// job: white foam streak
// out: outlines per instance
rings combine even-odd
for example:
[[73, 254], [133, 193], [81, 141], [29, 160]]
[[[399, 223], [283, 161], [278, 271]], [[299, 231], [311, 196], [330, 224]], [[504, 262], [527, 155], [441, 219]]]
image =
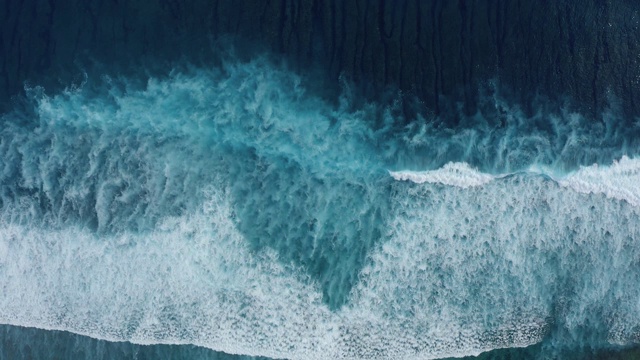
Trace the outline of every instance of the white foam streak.
[[[531, 166], [528, 173], [537, 174], [548, 176], [556, 181], [561, 185], [579, 193], [590, 194], [602, 194], [609, 198], [625, 201], [634, 206], [640, 206], [640, 160], [623, 156], [620, 160], [616, 160], [609, 166], [603, 166], [596, 164], [590, 166], [582, 167], [578, 170], [564, 175], [555, 174], [549, 167]], [[468, 163], [449, 163], [439, 169], [426, 171], [389, 171], [390, 175], [397, 181], [409, 181], [419, 184], [425, 183], [446, 185], [466, 189], [484, 185], [496, 179], [504, 178], [507, 174], [493, 175], [484, 173], [472, 168]]]
[[493, 176], [479, 172], [466, 163], [449, 163], [439, 169], [427, 171], [390, 171], [390, 175], [396, 180], [401, 181], [409, 181], [420, 184], [424, 183], [439, 184], [464, 188], [474, 187], [483, 185], [493, 180]]

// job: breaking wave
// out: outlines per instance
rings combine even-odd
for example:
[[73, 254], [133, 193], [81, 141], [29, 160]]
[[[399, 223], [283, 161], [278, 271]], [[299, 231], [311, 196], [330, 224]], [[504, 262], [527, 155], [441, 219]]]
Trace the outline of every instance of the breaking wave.
[[40, 88], [29, 89], [29, 102], [2, 116], [0, 147], [0, 323], [68, 331], [108, 340], [152, 344], [194, 344], [229, 353], [298, 359], [327, 358], [433, 358], [469, 355], [496, 348], [525, 346], [547, 340], [559, 347], [628, 345], [640, 342], [640, 247], [640, 160], [636, 159], [640, 128], [620, 125], [614, 107], [598, 121], [590, 121], [571, 111], [526, 113], [492, 95], [485, 98], [484, 111], [453, 128], [437, 118], [404, 119], [399, 105], [354, 101], [347, 87], [338, 102], [316, 96], [306, 85], [310, 80], [261, 59], [243, 63], [227, 63], [217, 68], [176, 70], [144, 83], [107, 77], [49, 96]]

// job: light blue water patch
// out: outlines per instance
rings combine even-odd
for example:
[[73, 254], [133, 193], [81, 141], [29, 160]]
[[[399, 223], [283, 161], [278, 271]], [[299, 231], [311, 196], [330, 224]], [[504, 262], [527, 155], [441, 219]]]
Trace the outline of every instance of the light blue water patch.
[[348, 90], [335, 103], [310, 93], [304, 83], [311, 81], [260, 59], [246, 63], [229, 63], [219, 68], [175, 71], [140, 86], [129, 80], [105, 78], [52, 96], [39, 89], [30, 89], [32, 107], [3, 115], [0, 146], [0, 323], [64, 330], [108, 340], [152, 344], [196, 344], [229, 353], [291, 358], [429, 358], [469, 355], [500, 347], [526, 346], [551, 336], [559, 346], [631, 344], [639, 341], [639, 307], [640, 251], [635, 245], [640, 235], [640, 169], [637, 127], [619, 127], [613, 110], [594, 123], [567, 111], [529, 115], [493, 96], [483, 99], [496, 110], [477, 115], [453, 130], [435, 118], [403, 119], [398, 104], [388, 105], [353, 101]]

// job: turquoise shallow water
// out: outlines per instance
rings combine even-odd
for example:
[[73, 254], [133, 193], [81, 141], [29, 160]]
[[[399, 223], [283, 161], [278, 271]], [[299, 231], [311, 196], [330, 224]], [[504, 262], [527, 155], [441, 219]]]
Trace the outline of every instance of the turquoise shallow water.
[[[314, 93], [311, 80], [261, 58], [247, 62], [229, 62], [208, 69], [183, 67], [147, 81], [99, 75], [56, 95], [37, 87], [28, 90], [29, 98], [2, 116], [0, 139], [0, 321], [4, 325], [5, 349], [26, 348], [15, 339], [23, 337], [59, 344], [56, 351], [104, 351], [105, 356], [185, 352], [185, 357], [219, 356], [202, 348], [224, 353], [275, 358], [437, 358], [475, 355], [495, 349], [540, 345], [540, 354], [559, 354], [587, 348], [597, 351], [632, 346], [640, 342], [640, 247], [640, 162], [637, 157], [640, 128], [619, 119], [614, 105], [595, 122], [564, 109], [526, 114], [494, 95], [485, 98], [482, 112], [454, 127], [429, 116], [404, 119], [398, 102], [386, 104], [366, 102], [354, 95], [346, 84], [341, 97], [329, 100]], [[68, 331], [101, 341], [61, 333], [23, 329], [14, 326]]]

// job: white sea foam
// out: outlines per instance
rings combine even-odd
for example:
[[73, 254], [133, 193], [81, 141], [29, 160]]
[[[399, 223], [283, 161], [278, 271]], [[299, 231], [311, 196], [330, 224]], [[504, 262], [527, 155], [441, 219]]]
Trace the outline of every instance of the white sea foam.
[[227, 201], [220, 191], [211, 190], [209, 194], [210, 199], [199, 213], [183, 217], [165, 219], [154, 232], [147, 234], [124, 233], [108, 238], [100, 238], [80, 229], [48, 230], [30, 226], [1, 223], [0, 244], [8, 249], [14, 259], [0, 267], [2, 294], [0, 298], [0, 322], [9, 324], [66, 330], [103, 339], [141, 343], [194, 343], [227, 352], [294, 358], [321, 358], [315, 346], [334, 354], [333, 343], [336, 339], [338, 328], [331, 329], [338, 320], [321, 302], [321, 297], [313, 287], [304, 284], [280, 265], [272, 251], [266, 251], [256, 256], [250, 255], [245, 242], [234, 226]]
[[591, 166], [583, 167], [559, 180], [562, 185], [582, 193], [599, 193], [611, 198], [626, 201], [635, 206], [640, 206], [640, 160], [631, 158], [624, 156], [619, 160], [608, 166], [603, 166], [596, 164]]
[[4, 242], [0, 242], [0, 264], [2, 264], [6, 261], [8, 256], [9, 256], [8, 251], [8, 249], [5, 243]]
[[[454, 324], [463, 318], [471, 324], [491, 324], [497, 328], [517, 329], [519, 324], [538, 324], [525, 331], [513, 330], [531, 343], [545, 332], [551, 314], [555, 314], [553, 321], [572, 332], [591, 320], [589, 326], [607, 334], [610, 342], [627, 344], [638, 340], [634, 329], [640, 319], [618, 315], [638, 311], [640, 292], [632, 287], [639, 272], [633, 265], [640, 256], [635, 240], [640, 236], [640, 221], [638, 209], [625, 202], [614, 202], [588, 192], [578, 191], [536, 174], [522, 173], [498, 178], [481, 186], [468, 188], [423, 186], [403, 188], [406, 198], [399, 197], [394, 205], [398, 215], [391, 224], [392, 240], [384, 244], [372, 257], [374, 263], [362, 271], [362, 282], [368, 286], [356, 288], [371, 295], [363, 298], [393, 297], [394, 308], [435, 309], [445, 324]], [[612, 170], [602, 169], [601, 180], [605, 181]], [[619, 169], [620, 173], [634, 174], [635, 166], [627, 165], [628, 172]], [[419, 312], [411, 312], [411, 316], [420, 316]], [[381, 279], [395, 279], [389, 283]]]
[[227, 199], [222, 191], [211, 190], [207, 193], [210, 199], [199, 213], [182, 217], [165, 219], [154, 232], [147, 234], [119, 234], [109, 238], [100, 238], [80, 229], [48, 230], [26, 225], [0, 224], [0, 245], [9, 249], [13, 259], [0, 267], [0, 287], [4, 288], [0, 302], [0, 322], [15, 325], [64, 330], [112, 341], [129, 341], [142, 344], [165, 343], [176, 344], [191, 343], [226, 352], [296, 359], [357, 358], [427, 358], [478, 353], [500, 344], [512, 346], [526, 345], [540, 338], [544, 324], [537, 322], [502, 325], [485, 335], [486, 330], [441, 309], [427, 310], [414, 321], [388, 312], [390, 307], [401, 306], [395, 312], [409, 310], [391, 294], [381, 293], [380, 282], [392, 284], [398, 280], [401, 287], [410, 286], [405, 279], [377, 278], [373, 287], [361, 287], [353, 304], [337, 312], [331, 312], [323, 302], [318, 289], [293, 269], [288, 270], [278, 263], [276, 253], [268, 250], [252, 256], [242, 237], [235, 228]]
[[[194, 214], [165, 218], [153, 232], [145, 234], [123, 233], [104, 238], [73, 227], [59, 230], [42, 229], [37, 226], [0, 223], [0, 244], [13, 258], [0, 266], [0, 323], [66, 330], [103, 339], [143, 343], [192, 343], [227, 352], [297, 359], [348, 358], [432, 358], [468, 355], [499, 347], [525, 346], [540, 341], [549, 330], [548, 317], [557, 310], [559, 297], [570, 297], [575, 305], [564, 310], [563, 317], [554, 320], [578, 328], [592, 312], [599, 311], [615, 332], [609, 340], [624, 343], [633, 339], [637, 318], [615, 314], [640, 314], [637, 301], [640, 291], [635, 285], [637, 271], [630, 267], [640, 255], [632, 240], [640, 234], [639, 214], [632, 207], [616, 206], [560, 186], [540, 177], [507, 178], [469, 189], [417, 187], [394, 198], [390, 240], [370, 256], [371, 264], [365, 268], [348, 304], [339, 311], [329, 311], [313, 281], [309, 283], [298, 269], [281, 265], [271, 249], [253, 255], [236, 229], [226, 191], [211, 189], [202, 210]], [[562, 284], [574, 284], [571, 293], [565, 293]]]
[[479, 172], [466, 163], [449, 163], [439, 169], [427, 171], [390, 171], [390, 175], [396, 180], [403, 181], [411, 181], [418, 184], [425, 183], [440, 184], [465, 188], [480, 186], [492, 181], [494, 177], [490, 175]]
[[[583, 166], [578, 170], [562, 175], [554, 174], [553, 169], [545, 166], [532, 165], [526, 173], [545, 175], [553, 179], [563, 186], [578, 192], [588, 194], [602, 194], [609, 198], [625, 201], [634, 206], [640, 206], [640, 160], [624, 156], [620, 160], [614, 160], [611, 165], [601, 165]], [[410, 181], [418, 184], [427, 183], [459, 187], [465, 189], [484, 185], [496, 179], [503, 178], [506, 174], [496, 175], [483, 173], [473, 168], [468, 163], [449, 163], [439, 169], [426, 171], [389, 171], [390, 175], [397, 181]]]

